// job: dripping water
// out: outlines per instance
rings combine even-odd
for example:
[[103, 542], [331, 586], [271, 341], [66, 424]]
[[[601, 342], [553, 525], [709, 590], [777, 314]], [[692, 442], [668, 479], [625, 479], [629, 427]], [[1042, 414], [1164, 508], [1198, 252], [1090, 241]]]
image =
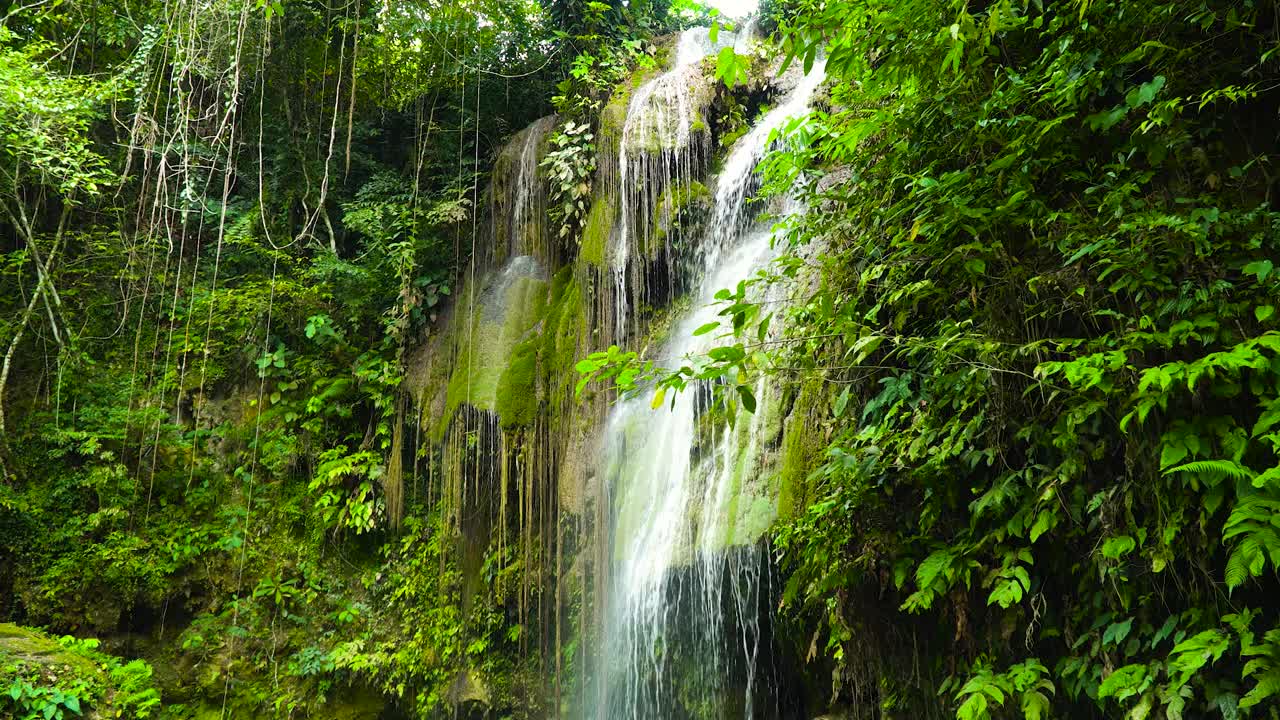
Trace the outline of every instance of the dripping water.
[[[709, 134], [694, 127], [700, 111], [695, 92], [704, 85], [697, 64], [722, 44], [711, 43], [706, 28], [691, 28], [681, 33], [676, 49], [676, 58], [671, 68], [637, 88], [631, 97], [619, 147], [620, 212], [611, 260], [615, 297], [615, 339], [620, 342], [630, 333], [634, 314], [632, 304], [643, 300], [642, 264], [646, 253], [652, 254], [652, 218], [666, 190], [687, 185], [705, 165], [709, 150]], [[733, 36], [726, 32], [723, 42], [732, 44]], [[666, 203], [661, 210], [670, 213], [672, 203]]]
[[553, 114], [539, 119], [515, 135], [499, 157], [488, 193], [491, 218], [487, 226], [491, 235], [485, 246], [491, 257], [486, 257], [482, 265], [487, 269], [514, 256], [528, 255], [549, 266], [554, 266], [558, 258], [546, 227], [547, 207], [546, 184], [539, 171], [539, 164], [547, 138], [559, 118]]

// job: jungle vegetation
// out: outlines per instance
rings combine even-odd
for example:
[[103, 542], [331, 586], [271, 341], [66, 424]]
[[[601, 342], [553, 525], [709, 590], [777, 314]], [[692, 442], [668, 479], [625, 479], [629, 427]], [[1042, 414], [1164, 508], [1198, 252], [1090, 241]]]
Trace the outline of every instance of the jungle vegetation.
[[[590, 637], [582, 598], [556, 587], [547, 616], [535, 600], [560, 533], [491, 545], [473, 565], [459, 559], [433, 419], [404, 390], [411, 380], [448, 384], [414, 364], [417, 350], [447, 331], [456, 298], [484, 254], [490, 186], [506, 140], [541, 116], [558, 116], [541, 165], [551, 192], [547, 219], [568, 254], [586, 253], [610, 96], [663, 60], [660, 37], [725, 20], [693, 0], [481, 0], [380, 3], [362, 0], [39, 0], [9, 4], [0, 23], [0, 716], [20, 717], [575, 717], [573, 693]], [[783, 579], [775, 625], [805, 681], [794, 690], [811, 718], [1280, 718], [1280, 213], [1271, 207], [1280, 123], [1280, 2], [1259, 0], [776, 0], [758, 10], [767, 56], [806, 68], [826, 57], [825, 99], [763, 163], [765, 193], [799, 192], [804, 211], [777, 226], [786, 254], [770, 271], [724, 291], [720, 347], [687, 368], [663, 368], [597, 341], [568, 363], [537, 362], [544, 382], [596, 393], [675, 393], [709, 379], [731, 412], [755, 410], [748, 381], [764, 373], [786, 391], [790, 413], [781, 447], [781, 515], [766, 540]], [[714, 58], [724, 98], [748, 91], [765, 63], [727, 51]], [[569, 318], [574, 296], [596, 289], [555, 275], [546, 312]], [[753, 301], [751, 287], [779, 283], [797, 289], [784, 308]], [[523, 426], [559, 408], [528, 407]]]

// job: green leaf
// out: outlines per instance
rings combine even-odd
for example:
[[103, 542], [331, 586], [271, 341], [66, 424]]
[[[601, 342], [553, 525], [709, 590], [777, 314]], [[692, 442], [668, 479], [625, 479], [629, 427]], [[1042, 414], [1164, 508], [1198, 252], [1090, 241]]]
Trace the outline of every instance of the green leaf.
[[718, 328], [720, 324], [718, 321], [712, 321], [697, 328], [693, 333], [694, 336], [702, 336]]
[[957, 710], [956, 716], [958, 720], [979, 720], [990, 717], [986, 712], [988, 705], [986, 698], [982, 693], [972, 693]]
[[1260, 322], [1264, 322], [1268, 319], [1273, 316], [1275, 309], [1273, 305], [1263, 305], [1255, 308], [1255, 317]]
[[1225, 582], [1229, 590], [1233, 590], [1247, 582], [1251, 575], [1249, 564], [1251, 559], [1250, 555], [1246, 550], [1243, 542], [1230, 553], [1225, 571]]
[[1029, 531], [1029, 538], [1032, 543], [1035, 543], [1039, 537], [1056, 525], [1057, 517], [1055, 513], [1047, 509], [1039, 512], [1035, 521]]
[[838, 418], [842, 417], [849, 401], [850, 395], [850, 387], [845, 387], [843, 391], [837, 397], [834, 404], [834, 416]]
[[666, 388], [659, 388], [655, 394], [651, 403], [651, 409], [655, 410], [661, 407], [665, 401]]
[[1104, 645], [1120, 645], [1129, 634], [1132, 628], [1133, 618], [1130, 618], [1122, 622], [1113, 623], [1104, 631], [1102, 640]]
[[1259, 678], [1256, 685], [1239, 701], [1238, 708], [1244, 708], [1251, 707], [1280, 692], [1280, 668], [1276, 668]]
[[1025, 720], [1042, 720], [1048, 716], [1050, 705], [1049, 698], [1041, 692], [1037, 691], [1029, 691], [1022, 694], [1021, 707]]
[[1230, 645], [1230, 639], [1219, 630], [1206, 630], [1176, 645], [1170, 654], [1169, 668], [1179, 672], [1178, 684], [1186, 684], [1192, 676], [1208, 663], [1218, 661]]
[[731, 47], [725, 47], [717, 54], [716, 71], [716, 77], [724, 82], [727, 87], [732, 88], [739, 84], [745, 84], [747, 77], [745, 65]]
[[1099, 698], [1114, 697], [1118, 700], [1123, 700], [1140, 692], [1147, 677], [1147, 666], [1140, 664], [1132, 664], [1117, 669], [1105, 678], [1097, 690]]
[[1161, 469], [1168, 468], [1176, 464], [1185, 458], [1189, 452], [1186, 446], [1182, 444], [1167, 444], [1163, 446], [1161, 453], [1160, 463]]
[[1216, 460], [1204, 460], [1190, 462], [1163, 470], [1164, 475], [1176, 473], [1209, 474], [1219, 474], [1228, 476], [1234, 479], [1249, 480], [1253, 478], [1256, 473], [1234, 461], [1218, 459]]
[[756, 411], [757, 404], [754, 395], [748, 386], [739, 384], [736, 387], [744, 408], [752, 414]]
[[1126, 96], [1126, 103], [1131, 108], [1136, 108], [1152, 102], [1158, 93], [1165, 86], [1165, 77], [1157, 75], [1152, 81], [1143, 84], [1131, 91]]
[[1264, 282], [1272, 271], [1274, 266], [1270, 258], [1249, 263], [1243, 267], [1244, 274], [1250, 274], [1255, 276], [1258, 282]]
[[1115, 560], [1119, 559], [1131, 552], [1135, 549], [1136, 545], [1134, 538], [1126, 535], [1109, 538], [1103, 544], [1101, 551], [1104, 557]]
[[1120, 122], [1128, 112], [1127, 108], [1122, 105], [1114, 107], [1110, 110], [1092, 114], [1086, 117], [1086, 121], [1092, 130], [1099, 131], [1107, 131]]

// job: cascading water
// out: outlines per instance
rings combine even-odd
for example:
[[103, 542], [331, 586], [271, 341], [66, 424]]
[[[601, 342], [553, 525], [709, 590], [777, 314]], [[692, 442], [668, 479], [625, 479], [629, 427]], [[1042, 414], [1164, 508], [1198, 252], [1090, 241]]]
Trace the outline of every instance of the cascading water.
[[483, 273], [515, 256], [530, 255], [546, 266], [554, 265], [558, 259], [557, 247], [551, 240], [546, 226], [547, 208], [546, 184], [539, 171], [539, 163], [549, 135], [559, 118], [553, 115], [538, 119], [517, 134], [498, 157], [486, 204], [491, 208], [487, 242], [482, 245], [479, 271]]
[[640, 273], [636, 256], [649, 249], [652, 217], [665, 190], [685, 184], [706, 159], [709, 135], [697, 126], [698, 107], [692, 92], [701, 85], [697, 64], [716, 48], [733, 42], [733, 34], [726, 33], [721, 44], [710, 43], [706, 28], [692, 28], [681, 33], [676, 49], [676, 58], [671, 68], [637, 88], [631, 98], [619, 148], [620, 215], [611, 261], [615, 292], [615, 337], [621, 342], [632, 329], [632, 295], [639, 295], [644, 283], [629, 279], [629, 273]]
[[[755, 541], [763, 527], [746, 528], [740, 521], [743, 477], [757, 466], [763, 422], [760, 415], [740, 416], [737, 425], [709, 422], [710, 387], [693, 387], [675, 397], [669, 409], [651, 410], [647, 399], [623, 402], [610, 417], [606, 440], [606, 474], [615, 498], [610, 582], [594, 718], [633, 719], [753, 717], [761, 642], [760, 613], [766, 564]], [[823, 77], [821, 62], [789, 95], [734, 146], [717, 181], [713, 219], [700, 247], [704, 265], [693, 312], [681, 319], [661, 359], [669, 366], [710, 349], [712, 335], [694, 336], [695, 329], [717, 318], [714, 293], [752, 275], [774, 257], [769, 229], [757, 223], [747, 203], [760, 184], [754, 169], [769, 147], [771, 134], [791, 117], [802, 114]], [[623, 180], [628, 168], [624, 141]]]

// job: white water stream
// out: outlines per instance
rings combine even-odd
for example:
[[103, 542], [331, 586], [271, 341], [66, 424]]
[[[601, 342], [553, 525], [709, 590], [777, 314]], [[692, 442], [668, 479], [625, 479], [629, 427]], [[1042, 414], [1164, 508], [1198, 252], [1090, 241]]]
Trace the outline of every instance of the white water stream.
[[665, 191], [693, 179], [697, 165], [706, 159], [705, 134], [698, 139], [694, 128], [699, 110], [692, 92], [702, 84], [698, 63], [712, 52], [734, 42], [733, 34], [725, 33], [718, 43], [711, 43], [706, 28], [692, 28], [681, 33], [676, 48], [676, 57], [670, 69], [644, 83], [634, 91], [629, 103], [619, 151], [620, 211], [618, 230], [610, 260], [616, 295], [615, 338], [621, 343], [633, 328], [632, 296], [642, 289], [642, 284], [632, 280], [628, 273], [636, 271], [637, 243], [647, 246], [653, 229], [650, 221]]
[[[732, 508], [745, 474], [753, 471], [741, 458], [754, 458], [763, 423], [758, 416], [740, 415], [736, 429], [700, 422], [709, 404], [710, 388], [701, 385], [677, 394], [667, 406], [653, 410], [647, 397], [626, 402], [614, 410], [606, 432], [606, 472], [615, 501], [610, 572], [602, 660], [592, 718], [651, 720], [683, 717], [752, 718], [760, 649], [759, 607], [764, 563], [756, 542], [736, 542]], [[716, 343], [715, 333], [694, 337], [693, 330], [718, 318], [713, 294], [753, 275], [775, 256], [769, 229], [756, 222], [748, 204], [759, 183], [754, 170], [769, 148], [771, 133], [793, 116], [803, 115], [824, 74], [820, 62], [781, 103], [770, 111], [733, 147], [716, 182], [713, 212], [700, 246], [703, 263], [692, 312], [678, 322], [658, 361], [671, 368], [688, 356], [702, 354]], [[680, 58], [672, 70], [636, 90], [631, 108], [660, 104], [671, 112], [641, 112], [635, 129], [629, 120], [620, 151], [622, 227], [614, 257], [615, 278], [624, 301], [632, 226], [637, 213], [651, 212], [655, 190], [646, 187], [651, 181], [678, 182], [688, 169], [680, 154], [689, 140], [687, 83], [680, 79], [700, 48], [682, 36]], [[657, 166], [646, 168], [633, 140], [651, 131], [645, 123], [658, 122], [678, 140]], [[625, 333], [632, 310], [619, 301], [618, 329]]]

